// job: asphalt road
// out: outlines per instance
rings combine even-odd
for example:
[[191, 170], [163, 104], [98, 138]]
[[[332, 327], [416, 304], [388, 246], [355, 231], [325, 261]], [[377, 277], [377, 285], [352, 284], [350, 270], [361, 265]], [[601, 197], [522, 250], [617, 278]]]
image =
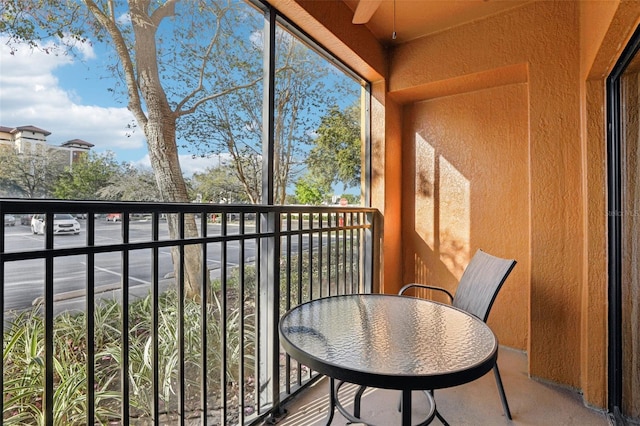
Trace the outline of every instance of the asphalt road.
[[[45, 267], [44, 260], [28, 260], [8, 263], [5, 267], [5, 312], [30, 308], [44, 293], [44, 283]], [[87, 273], [85, 256], [71, 256], [56, 259], [54, 263], [54, 289], [56, 304], [56, 311], [69, 308], [70, 304], [79, 303], [83, 304]], [[107, 295], [120, 288], [122, 267], [121, 253], [96, 254], [94, 272], [96, 293]], [[152, 250], [130, 251], [129, 274], [129, 293], [136, 292], [145, 294], [149, 291], [152, 279]], [[32, 234], [29, 226], [23, 226], [18, 223], [13, 227], [5, 227], [5, 251], [26, 250], [35, 250], [44, 248], [44, 236]], [[95, 245], [121, 243], [121, 223], [117, 222], [96, 221]], [[56, 235], [53, 240], [56, 248], [84, 246], [86, 242], [85, 221], [80, 220], [81, 230], [80, 235]], [[151, 234], [151, 222], [140, 221], [130, 223], [130, 242], [149, 241]], [[207, 253], [207, 262], [213, 277], [220, 268], [220, 244], [210, 244]], [[171, 274], [173, 270], [169, 248], [159, 250], [159, 275], [161, 279]], [[239, 265], [239, 243], [230, 241], [227, 245], [227, 266], [232, 267]], [[245, 244], [245, 261], [255, 258], [255, 244], [250, 241]], [[168, 238], [168, 231], [165, 223], [160, 224], [160, 239]], [[215, 235], [220, 225], [210, 224], [209, 235]]]

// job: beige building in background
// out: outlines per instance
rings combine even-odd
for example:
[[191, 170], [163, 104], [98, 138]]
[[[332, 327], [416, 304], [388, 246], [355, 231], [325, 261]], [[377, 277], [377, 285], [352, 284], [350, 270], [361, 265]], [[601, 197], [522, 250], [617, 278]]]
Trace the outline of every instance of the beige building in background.
[[87, 153], [94, 145], [80, 139], [75, 139], [65, 142], [58, 146], [47, 144], [47, 138], [52, 132], [30, 125], [13, 127], [0, 126], [0, 144], [7, 146], [13, 146], [17, 153], [21, 154], [32, 155], [47, 153], [47, 155], [53, 155], [67, 166], [72, 165], [83, 154]]

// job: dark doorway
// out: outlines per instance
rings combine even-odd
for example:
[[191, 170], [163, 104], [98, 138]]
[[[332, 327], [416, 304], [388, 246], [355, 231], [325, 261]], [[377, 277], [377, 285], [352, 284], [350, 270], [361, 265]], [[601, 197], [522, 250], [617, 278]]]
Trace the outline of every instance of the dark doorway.
[[640, 27], [635, 33], [607, 81], [608, 142], [609, 238], [609, 408], [617, 424], [640, 424], [640, 53]]

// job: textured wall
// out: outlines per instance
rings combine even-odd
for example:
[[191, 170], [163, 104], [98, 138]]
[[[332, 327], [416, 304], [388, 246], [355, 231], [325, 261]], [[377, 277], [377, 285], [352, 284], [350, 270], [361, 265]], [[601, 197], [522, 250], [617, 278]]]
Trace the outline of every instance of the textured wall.
[[380, 280], [376, 289], [382, 292], [396, 292], [388, 289], [402, 282], [402, 248], [401, 231], [402, 227], [401, 216], [402, 183], [401, 174], [402, 167], [401, 142], [401, 108], [387, 96], [384, 82], [372, 83], [371, 118], [371, 141], [372, 145], [371, 156], [372, 169], [371, 176], [371, 204], [380, 210], [383, 220], [379, 229], [382, 238], [380, 248], [382, 261], [378, 266], [380, 270]]
[[405, 109], [403, 158], [416, 158], [404, 171], [403, 200], [404, 282], [424, 282], [443, 285], [455, 293], [455, 286], [470, 259], [478, 248], [500, 257], [515, 258], [518, 264], [505, 284], [493, 308], [489, 322], [502, 344], [524, 350], [527, 346], [529, 294], [530, 290], [529, 239], [529, 165], [527, 97], [527, 84], [514, 84], [415, 103]]
[[[517, 185], [506, 192], [517, 195], [513, 202], [506, 197], [499, 201], [507, 213], [502, 218], [519, 223], [506, 238], [516, 239], [513, 255], [503, 251], [495, 254], [513, 257], [523, 263], [514, 270], [530, 273], [527, 277], [508, 282], [492, 321], [505, 324], [511, 321], [504, 306], [513, 306], [518, 313], [516, 324], [501, 331], [503, 341], [522, 347], [524, 336], [528, 336], [530, 371], [532, 375], [578, 387], [580, 378], [580, 293], [582, 281], [582, 205], [580, 132], [579, 37], [579, 11], [577, 2], [535, 2], [507, 13], [402, 45], [391, 53], [390, 92], [399, 91], [405, 100], [413, 87], [417, 95], [424, 92], [424, 86], [447, 85], [447, 81], [480, 74], [484, 76], [479, 87], [463, 86], [464, 100], [449, 105], [453, 108], [462, 108], [461, 116], [454, 113], [435, 120], [426, 114], [422, 119], [440, 128], [440, 135], [466, 135], [465, 144], [474, 144], [471, 135], [478, 134], [485, 146], [505, 144], [520, 146], [515, 152], [503, 148], [495, 154], [502, 167], [518, 177]], [[526, 91], [516, 96], [506, 94], [506, 89], [494, 91], [484, 103], [494, 108], [496, 125], [504, 127], [512, 118], [525, 127], [510, 135], [499, 128], [493, 133], [492, 120], [476, 111], [467, 116], [468, 104], [479, 105], [482, 92], [476, 91], [492, 84], [497, 88], [513, 83], [512, 73], [505, 73], [510, 78], [503, 81], [505, 69], [518, 69], [517, 64], [525, 68]], [[504, 230], [487, 219], [479, 217], [469, 228], [473, 237], [459, 247], [461, 253], [469, 253], [485, 244], [497, 244], [500, 238], [496, 233]], [[482, 181], [484, 170], [478, 166], [464, 173], [469, 182]], [[529, 287], [528, 297], [519, 292], [508, 293], [509, 285], [522, 289]], [[451, 149], [456, 144], [450, 140], [441, 146], [437, 140], [436, 149]], [[497, 184], [497, 192], [503, 192], [504, 184]], [[465, 233], [466, 224], [454, 232]], [[530, 322], [522, 321], [522, 315], [529, 315]], [[506, 330], [512, 330], [513, 336], [504, 336]], [[462, 143], [458, 148], [463, 151], [469, 147]], [[414, 196], [409, 189], [405, 198]], [[484, 202], [495, 202], [493, 196]], [[414, 254], [406, 252], [405, 259]], [[404, 165], [410, 161], [407, 154]]]

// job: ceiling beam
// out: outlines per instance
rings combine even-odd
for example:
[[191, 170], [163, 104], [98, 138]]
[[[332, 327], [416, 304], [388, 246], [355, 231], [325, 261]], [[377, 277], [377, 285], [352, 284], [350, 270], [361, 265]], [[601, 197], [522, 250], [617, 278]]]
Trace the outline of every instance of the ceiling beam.
[[379, 6], [382, 0], [359, 0], [358, 4], [354, 13], [352, 24], [364, 24], [368, 22]]

